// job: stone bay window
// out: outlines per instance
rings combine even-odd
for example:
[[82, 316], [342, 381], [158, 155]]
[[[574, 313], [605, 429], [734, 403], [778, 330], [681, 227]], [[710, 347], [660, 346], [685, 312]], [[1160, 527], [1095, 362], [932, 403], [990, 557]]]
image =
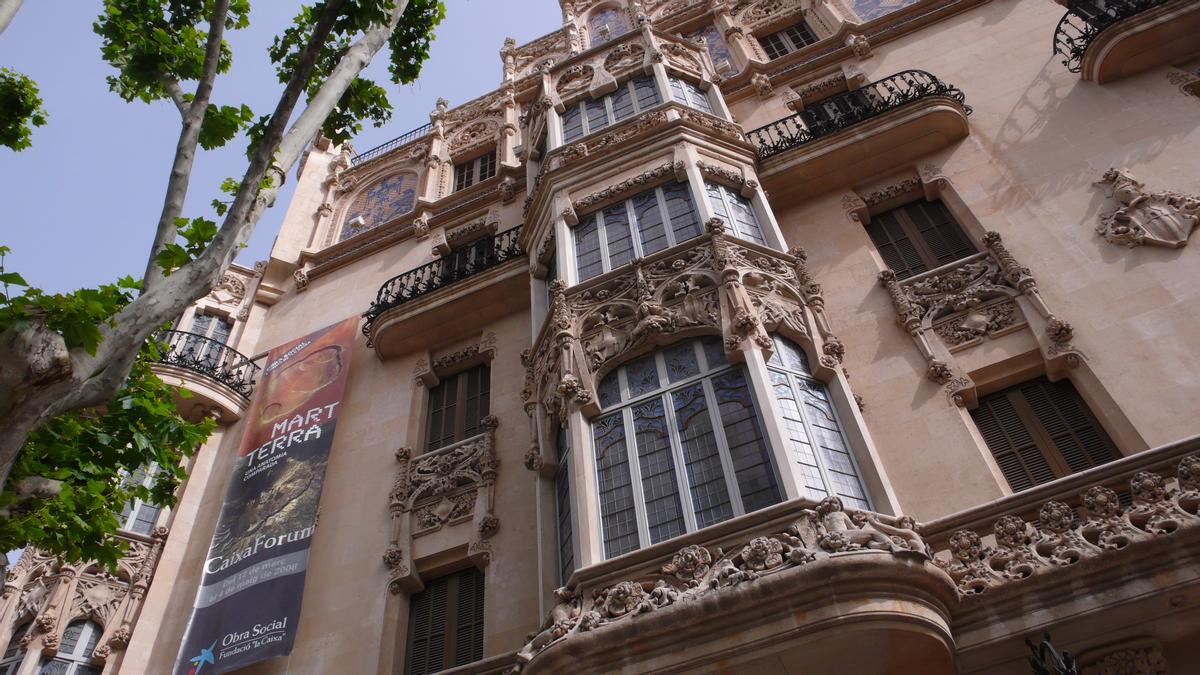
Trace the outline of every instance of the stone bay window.
[[[526, 465], [553, 481], [559, 569], [564, 582], [579, 569], [799, 498], [839, 497], [846, 506], [891, 508], [881, 486], [878, 465], [840, 368], [842, 345], [828, 328], [819, 289], [806, 269], [804, 251], [778, 252], [742, 234], [759, 222], [752, 204], [738, 190], [713, 182], [697, 208], [669, 210], [667, 194], [678, 189], [681, 204], [688, 204], [689, 184], [671, 182], [581, 216], [572, 234], [581, 280], [572, 285], [560, 278], [550, 282], [550, 306], [527, 360], [526, 408], [539, 441], [526, 456]], [[684, 214], [683, 227], [645, 214]], [[701, 233], [697, 220], [706, 210], [726, 217], [711, 217]]]

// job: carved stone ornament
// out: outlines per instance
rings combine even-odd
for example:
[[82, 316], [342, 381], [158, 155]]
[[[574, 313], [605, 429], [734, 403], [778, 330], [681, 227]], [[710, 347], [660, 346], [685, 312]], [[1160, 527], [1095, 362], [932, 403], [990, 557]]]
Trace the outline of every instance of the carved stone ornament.
[[126, 539], [127, 550], [117, 562], [115, 575], [95, 561], [68, 563], [35, 549], [27, 548], [6, 575], [3, 599], [0, 603], [0, 612], [18, 624], [32, 619], [35, 630], [25, 635], [20, 642], [22, 649], [38, 649], [51, 656], [59, 647], [65, 628], [78, 620], [93, 620], [103, 628], [97, 646], [90, 656], [101, 665], [116, 650], [124, 649], [128, 643], [134, 619], [139, 611], [152, 578], [166, 534], [166, 528], [157, 528], [149, 541]]
[[584, 282], [568, 289], [560, 280], [551, 284], [552, 301], [546, 326], [542, 330], [527, 361], [526, 404], [541, 403], [542, 409], [563, 419], [572, 408], [583, 407], [593, 410], [597, 400], [595, 383], [630, 355], [691, 335], [719, 333], [728, 352], [748, 348], [771, 348], [768, 332], [782, 329], [790, 335], [815, 343], [826, 368], [838, 364], [845, 350], [830, 330], [824, 312], [820, 286], [810, 278], [803, 249], [794, 249], [788, 254], [748, 248], [727, 234], [719, 218], [708, 222], [708, 233], [670, 251], [628, 265], [622, 274], [596, 282]]
[[[952, 267], [932, 276], [924, 275], [901, 281], [890, 269], [879, 273], [880, 283], [887, 289], [897, 313], [897, 320], [914, 339], [928, 364], [927, 378], [944, 385], [956, 404], [963, 400], [958, 393], [973, 386], [968, 378], [956, 375], [948, 354], [1017, 328], [1025, 322], [1017, 304], [1018, 297], [1027, 302], [1045, 321], [1044, 352], [1047, 358], [1066, 357], [1068, 365], [1078, 365], [1080, 356], [1070, 344], [1073, 333], [1071, 325], [1053, 314], [1042, 299], [1030, 269], [1019, 264], [1004, 245], [999, 233], [989, 232], [982, 238], [987, 251], [960, 260]], [[940, 338], [937, 345], [932, 339], [933, 334]]]
[[847, 553], [866, 550], [917, 560], [930, 560], [928, 548], [915, 530], [916, 524], [911, 518], [901, 517], [896, 519], [867, 512], [847, 512], [835, 496], [823, 500], [813, 509], [804, 509], [795, 523], [782, 532], [752, 537], [724, 552], [694, 544], [683, 547], [661, 569], [616, 582], [593, 590], [586, 601], [578, 588], [562, 588], [555, 592], [557, 601], [537, 633], [533, 634], [518, 654], [517, 671], [554, 644], [568, 643], [573, 635], [585, 633], [615, 622], [638, 621], [640, 616], [660, 611], [682, 602], [691, 602], [706, 596], [738, 592], [733, 588], [771, 575], [784, 574], [814, 562]]
[[1079, 672], [1084, 675], [1167, 675], [1171, 672], [1161, 644], [1153, 638], [1142, 638], [1085, 652], [1076, 659], [1079, 666]]
[[[1124, 506], [1113, 489], [1103, 486], [1091, 486], [1080, 494], [1082, 517], [1068, 504], [1055, 500], [1046, 502], [1039, 511], [1036, 522], [1030, 524], [1017, 515], [1003, 515], [994, 524], [995, 547], [984, 544], [979, 534], [972, 530], [958, 530], [948, 540], [947, 555], [935, 557], [935, 562], [949, 573], [956, 583], [961, 597], [967, 598], [984, 594], [991, 590], [1085, 563], [1093, 570], [1106, 556], [1119, 555], [1138, 542], [1176, 535], [1182, 529], [1200, 527], [1200, 455], [1188, 455], [1178, 462], [1176, 474], [1177, 489], [1168, 489], [1168, 479], [1159, 474], [1143, 471], [1133, 474], [1129, 483], [1134, 499], [1132, 505]], [[1102, 651], [1095, 659], [1081, 658], [1079, 663], [1095, 666], [1117, 652]], [[1156, 670], [1118, 670], [1090, 669], [1085, 667], [1081, 672], [1164, 672]], [[1123, 654], [1109, 663], [1127, 662], [1134, 654]]]
[[411, 550], [412, 538], [469, 520], [476, 524], [468, 545], [480, 559], [486, 560], [491, 553], [487, 540], [498, 531], [499, 521], [494, 514], [495, 486], [499, 463], [495, 448], [495, 430], [499, 423], [495, 416], [487, 416], [481, 422], [482, 432], [450, 446], [415, 456], [407, 447], [399, 449], [395, 455], [400, 465], [389, 496], [393, 527], [391, 540], [383, 555], [383, 562], [389, 569], [389, 593], [401, 593], [410, 583], [411, 568], [404, 562], [404, 550]]
[[613, 200], [647, 185], [663, 180], [666, 176], [672, 176], [684, 171], [684, 164], [681, 160], [674, 163], [666, 163], [592, 193], [574, 202], [572, 206], [577, 213], [586, 213], [594, 209], [597, 205]]
[[309, 283], [309, 277], [306, 269], [302, 268], [298, 268], [293, 273], [293, 277], [297, 291], [302, 291], [306, 289]]
[[[665, 110], [655, 109], [644, 113], [622, 124], [615, 130], [592, 139], [566, 146], [558, 154], [560, 166], [566, 166], [576, 162], [600, 150], [629, 140], [643, 135], [657, 127], [667, 123], [668, 119]], [[535, 193], [537, 186], [535, 182]]]
[[872, 54], [872, 48], [867, 37], [863, 35], [854, 34], [847, 37], [845, 44], [855, 55], [861, 59], [869, 58]]
[[1190, 235], [1200, 221], [1200, 196], [1176, 192], [1146, 192], [1144, 184], [1136, 179], [1128, 170], [1110, 168], [1096, 184], [1109, 187], [1108, 197], [1116, 203], [1116, 209], [1100, 215], [1096, 232], [1110, 243], [1132, 247], [1151, 245], [1173, 248], [1180, 248], [1187, 244]]
[[774, 89], [769, 76], [764, 73], [755, 73], [751, 79], [751, 83], [760, 98], [770, 98], [774, 93]]
[[235, 304], [241, 301], [246, 295], [246, 286], [240, 277], [228, 271], [223, 274], [219, 283], [213, 287], [209, 294], [210, 297], [223, 304]]

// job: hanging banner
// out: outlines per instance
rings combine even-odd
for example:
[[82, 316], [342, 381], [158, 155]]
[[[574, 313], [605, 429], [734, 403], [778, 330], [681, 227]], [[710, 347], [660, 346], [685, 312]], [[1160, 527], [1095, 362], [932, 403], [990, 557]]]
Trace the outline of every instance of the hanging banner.
[[359, 317], [353, 317], [269, 351], [248, 415], [238, 457], [204, 566], [204, 572], [174, 670], [175, 675], [219, 675], [268, 658], [290, 654], [299, 618], [311, 536], [314, 530], [326, 466], [343, 395]]

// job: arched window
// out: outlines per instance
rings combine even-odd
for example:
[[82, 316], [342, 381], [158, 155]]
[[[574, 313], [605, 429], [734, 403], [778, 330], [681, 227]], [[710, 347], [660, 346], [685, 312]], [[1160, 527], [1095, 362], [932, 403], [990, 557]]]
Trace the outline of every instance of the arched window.
[[385, 224], [415, 208], [417, 177], [414, 173], [400, 173], [381, 180], [357, 195], [347, 212], [338, 240], [342, 241]]
[[840, 497], [845, 505], [865, 509], [870, 506], [847, 442], [824, 385], [812, 377], [806, 356], [800, 347], [783, 336], [773, 335], [774, 353], [767, 362], [793, 459], [799, 466], [809, 497], [820, 498], [833, 493]]
[[26, 651], [21, 644], [22, 638], [29, 633], [32, 627], [32, 622], [27, 621], [15, 629], [0, 660], [0, 675], [15, 675], [25, 657]]
[[57, 655], [44, 659], [37, 675], [100, 675], [102, 669], [91, 665], [91, 656], [102, 633], [101, 627], [92, 621], [76, 621], [67, 626], [61, 638]]
[[598, 390], [602, 412], [592, 425], [605, 555], [610, 558], [777, 503], [782, 497], [745, 368], [727, 363], [720, 338], [707, 337], [681, 342], [625, 364], [604, 379]]
[[616, 8], [607, 8], [596, 11], [590, 18], [588, 24], [590, 39], [590, 46], [594, 47], [612, 40], [628, 32], [631, 28], [628, 16], [624, 10]]

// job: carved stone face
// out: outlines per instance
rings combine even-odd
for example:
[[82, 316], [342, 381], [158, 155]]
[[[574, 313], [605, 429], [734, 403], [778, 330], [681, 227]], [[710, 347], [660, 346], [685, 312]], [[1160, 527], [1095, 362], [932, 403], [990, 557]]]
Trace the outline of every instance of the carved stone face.
[[835, 496], [830, 496], [821, 500], [821, 502], [817, 505], [816, 510], [819, 514], [824, 515], [843, 510], [843, 505], [841, 499]]

